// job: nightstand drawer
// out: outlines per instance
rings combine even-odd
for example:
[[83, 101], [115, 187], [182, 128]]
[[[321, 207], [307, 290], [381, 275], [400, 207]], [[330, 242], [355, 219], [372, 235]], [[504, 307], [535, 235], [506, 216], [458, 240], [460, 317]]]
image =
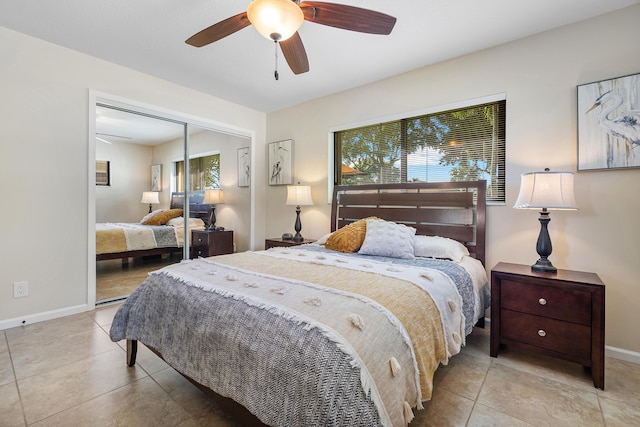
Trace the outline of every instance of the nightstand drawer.
[[226, 230], [224, 231], [198, 230], [192, 230], [191, 239], [191, 249], [190, 256], [191, 258], [206, 257], [233, 253], [233, 231]]
[[541, 317], [507, 310], [502, 310], [501, 337], [508, 339], [543, 348], [587, 360], [591, 359], [591, 328], [588, 326]]
[[209, 257], [209, 252], [208, 254], [209, 249], [207, 245], [202, 245], [198, 246], [194, 246], [191, 253], [191, 258], [205, 257]]
[[586, 325], [591, 325], [591, 294], [588, 292], [576, 291], [564, 288], [503, 280], [501, 290], [502, 308], [541, 316]]

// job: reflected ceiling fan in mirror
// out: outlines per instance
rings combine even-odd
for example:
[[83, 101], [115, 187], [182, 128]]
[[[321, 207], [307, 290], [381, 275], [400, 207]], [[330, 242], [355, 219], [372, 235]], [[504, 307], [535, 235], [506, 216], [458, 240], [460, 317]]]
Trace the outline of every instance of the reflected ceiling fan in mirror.
[[[258, 32], [266, 38], [275, 42], [277, 56], [277, 43], [281, 47], [283, 55], [294, 74], [301, 74], [309, 71], [309, 65], [307, 55], [298, 31], [304, 20], [315, 23], [341, 29], [370, 34], [386, 35], [390, 34], [396, 22], [396, 18], [382, 13], [362, 8], [340, 4], [313, 1], [287, 0], [253, 0], [246, 11], [219, 22], [199, 32], [187, 39], [186, 43], [195, 47], [202, 47], [232, 34], [250, 25], [254, 26]], [[278, 81], [277, 63], [275, 77]]]
[[128, 139], [128, 140], [132, 139], [131, 137], [104, 133], [97, 132], [95, 133], [96, 137], [95, 138], [100, 141], [108, 144], [112, 144], [112, 142], [104, 138], [107, 137], [111, 138], [111, 137], [115, 138]]

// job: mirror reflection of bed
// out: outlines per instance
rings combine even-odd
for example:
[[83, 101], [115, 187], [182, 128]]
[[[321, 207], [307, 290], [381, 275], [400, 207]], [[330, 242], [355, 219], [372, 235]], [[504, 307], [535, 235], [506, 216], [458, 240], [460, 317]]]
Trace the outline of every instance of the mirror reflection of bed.
[[[171, 192], [169, 209], [152, 209], [138, 221], [126, 223], [96, 223], [96, 300], [105, 303], [123, 299], [132, 293], [146, 278], [149, 272], [180, 261], [184, 255], [185, 235], [190, 235], [192, 230], [203, 230], [207, 227], [212, 205], [204, 203], [204, 191], [189, 192], [189, 207], [187, 216], [185, 208], [185, 192]], [[185, 221], [186, 216], [189, 220]]]
[[[171, 208], [171, 194], [184, 190], [184, 132], [186, 124], [116, 108], [103, 104], [96, 104], [96, 160], [109, 160], [108, 185], [96, 185], [95, 210], [96, 227], [110, 223], [138, 223], [150, 210], [167, 210]], [[220, 187], [224, 189], [226, 204], [216, 208], [217, 224], [234, 231], [234, 244], [238, 252], [248, 250], [250, 230], [250, 187], [238, 187], [237, 182], [237, 151], [250, 146], [250, 139], [189, 124], [189, 168], [201, 158], [217, 156], [218, 168], [215, 183], [204, 177], [200, 170], [192, 169], [189, 178], [191, 191]], [[96, 273], [96, 303], [101, 304], [124, 299], [146, 279], [148, 273], [182, 260], [183, 256], [182, 247], [172, 250], [162, 250], [157, 253], [135, 253], [128, 257], [101, 257], [97, 250]], [[151, 190], [151, 169], [152, 165], [160, 165], [161, 175], [158, 203], [150, 204], [140, 202], [144, 192]]]

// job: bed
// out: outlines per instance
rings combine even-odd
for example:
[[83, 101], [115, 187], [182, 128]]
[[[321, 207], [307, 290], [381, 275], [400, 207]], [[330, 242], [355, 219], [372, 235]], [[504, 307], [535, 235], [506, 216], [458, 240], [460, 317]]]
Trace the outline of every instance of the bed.
[[[139, 223], [96, 223], [96, 261], [115, 259], [122, 259], [125, 264], [130, 257], [141, 257], [182, 252], [184, 244], [184, 208], [185, 197], [183, 192], [173, 192], [171, 195], [170, 206], [169, 210], [159, 209], [142, 218]], [[196, 191], [189, 194], [189, 212], [188, 231], [204, 229], [208, 222], [211, 205], [202, 203], [204, 196], [204, 191]]]
[[434, 370], [459, 352], [474, 325], [482, 320], [485, 309], [489, 306], [487, 277], [484, 267], [485, 181], [450, 183], [419, 183], [334, 187], [331, 233], [313, 244], [185, 261], [153, 273], [118, 310], [110, 331], [112, 341], [127, 340], [127, 365], [134, 366], [138, 341], [142, 342], [193, 383], [223, 399], [235, 413], [265, 425], [280, 426], [305, 425], [361, 425], [404, 426], [431, 396]]

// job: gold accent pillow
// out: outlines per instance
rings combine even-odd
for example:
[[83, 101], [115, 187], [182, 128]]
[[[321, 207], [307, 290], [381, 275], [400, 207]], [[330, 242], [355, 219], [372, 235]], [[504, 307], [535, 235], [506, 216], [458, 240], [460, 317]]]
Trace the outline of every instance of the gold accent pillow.
[[345, 253], [352, 253], [359, 250], [364, 240], [366, 233], [366, 219], [379, 219], [375, 217], [369, 217], [356, 221], [345, 226], [336, 231], [326, 240], [325, 247], [328, 249]]
[[145, 225], [163, 225], [167, 223], [171, 219], [176, 218], [183, 215], [183, 209], [167, 209], [169, 210], [164, 210], [152, 216], [142, 223]]

